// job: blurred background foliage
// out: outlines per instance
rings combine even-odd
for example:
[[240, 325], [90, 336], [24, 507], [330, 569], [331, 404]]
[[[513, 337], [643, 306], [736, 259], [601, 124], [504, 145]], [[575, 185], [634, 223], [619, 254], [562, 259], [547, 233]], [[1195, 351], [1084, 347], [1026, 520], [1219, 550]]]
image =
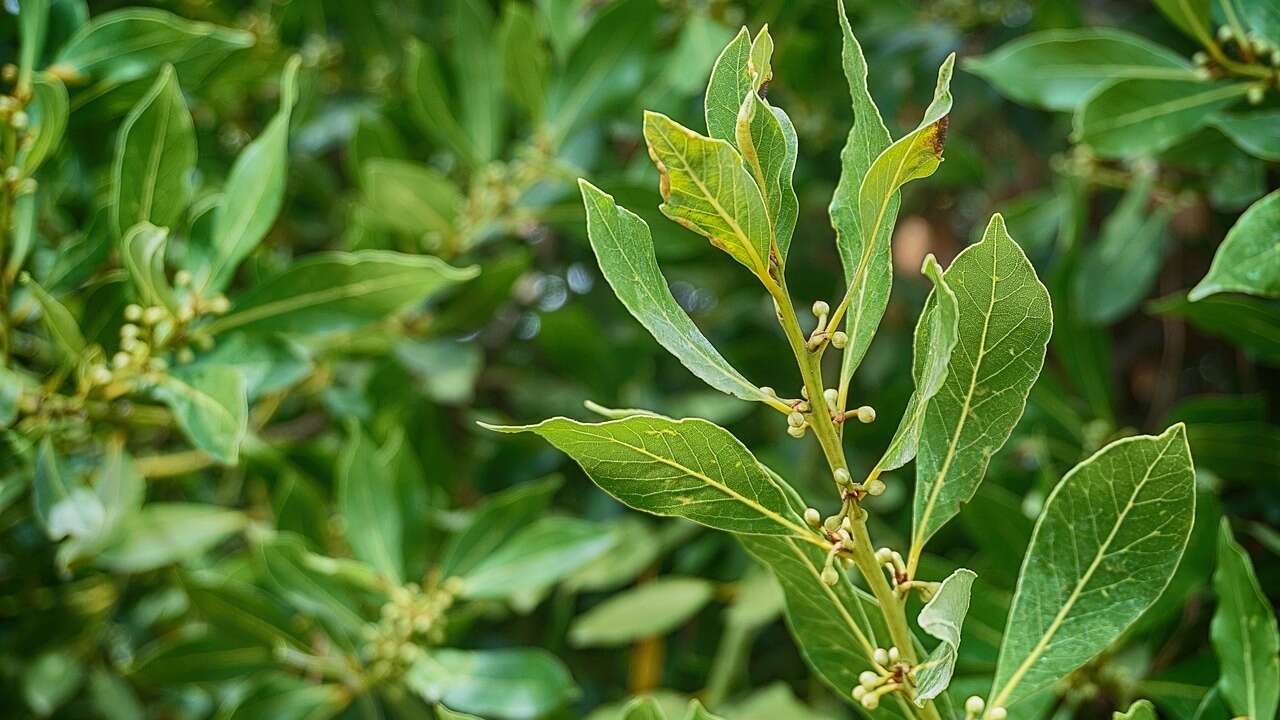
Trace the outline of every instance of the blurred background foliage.
[[[718, 52], [739, 27], [768, 24], [776, 45], [769, 99], [792, 116], [801, 142], [795, 177], [801, 208], [788, 270], [798, 304], [837, 295], [842, 281], [826, 211], [851, 117], [831, 2], [801, 1], [176, 0], [147, 6], [238, 31], [222, 48], [190, 47], [173, 61], [198, 142], [194, 200], [170, 245], [171, 270], [197, 254], [201, 209], [281, 106], [281, 78], [292, 55], [300, 56], [281, 211], [226, 291], [231, 301], [313, 253], [330, 250], [427, 254], [481, 271], [402, 313], [276, 345], [193, 345], [197, 361], [258, 363], [237, 462], [220, 462], [170, 422], [162, 403], [115, 398], [101, 415], [60, 403], [31, 292], [15, 280], [23, 268], [63, 300], [90, 341], [112, 346], [126, 301], [118, 262], [93, 229], [109, 194], [117, 129], [161, 68], [106, 85], [69, 82], [70, 112], [64, 139], [39, 171], [32, 247], [7, 278], [10, 343], [42, 389], [19, 391], [0, 456], [0, 705], [5, 717], [429, 717], [435, 701], [487, 717], [613, 717], [610, 702], [653, 690], [671, 701], [694, 694], [727, 718], [839, 718], [854, 712], [811, 677], [779, 618], [779, 593], [728, 536], [627, 514], [560, 455], [536, 442], [484, 433], [474, 422], [586, 415], [584, 400], [724, 423], [766, 462], [816, 500], [826, 478], [810, 445], [791, 443], [774, 415], [703, 387], [633, 322], [602, 281], [587, 243], [576, 179], [584, 175], [648, 219], [676, 299], [746, 377], [794, 395], [796, 381], [766, 298], [704, 241], [659, 217], [657, 180], [639, 132], [646, 107], [698, 127], [704, 80]], [[1175, 584], [1133, 633], [1059, 689], [1045, 716], [1094, 718], [1149, 696], [1168, 718], [1191, 718], [1218, 676], [1208, 640], [1216, 520], [1229, 517], [1274, 602], [1280, 579], [1280, 304], [1237, 294], [1185, 301], [1240, 212], [1280, 180], [1276, 163], [1239, 151], [1214, 127], [1141, 159], [1107, 160], [1073, 144], [1070, 115], [1010, 101], [965, 62], [1036, 31], [1093, 26], [1124, 28], [1190, 57], [1199, 47], [1149, 4], [1116, 0], [850, 0], [846, 7], [869, 59], [871, 89], [896, 137], [920, 115], [946, 53], [961, 56], [945, 162], [933, 179], [908, 187], [893, 242], [896, 288], [881, 332], [854, 382], [853, 397], [893, 418], [910, 396], [910, 334], [929, 287], [917, 269], [930, 251], [946, 265], [999, 210], [1053, 292], [1057, 319], [1048, 362], [1020, 425], [962, 518], [935, 540], [934, 576], [962, 563], [980, 574], [955, 683], [985, 690], [1017, 569], [1041, 503], [1065, 470], [1114, 438], [1186, 421], [1202, 487], [1195, 534]], [[181, 504], [200, 516], [159, 516], [134, 540], [163, 547], [158, 558], [126, 542], [66, 562], [32, 504], [42, 460], [70, 475], [121, 476], [151, 506]], [[52, 0], [45, 42], [48, 61], [91, 18], [140, 3]], [[887, 477], [889, 491], [873, 503], [877, 537], [900, 540], [908, 527], [909, 486]], [[1096, 257], [1099, 242], [1137, 238], [1155, 217], [1149, 270]], [[894, 429], [886, 420], [848, 433], [851, 462], [873, 463]], [[19, 63], [18, 1], [0, 13], [0, 57]], [[401, 646], [455, 648], [432, 672]], [[434, 618], [402, 634], [397, 619], [416, 612]], [[481, 686], [450, 682], [481, 663]], [[393, 489], [365, 496], [353, 488], [369, 482]], [[550, 552], [513, 552], [542, 540]], [[392, 541], [391, 560], [369, 546]], [[443, 579], [466, 574], [463, 590]]]

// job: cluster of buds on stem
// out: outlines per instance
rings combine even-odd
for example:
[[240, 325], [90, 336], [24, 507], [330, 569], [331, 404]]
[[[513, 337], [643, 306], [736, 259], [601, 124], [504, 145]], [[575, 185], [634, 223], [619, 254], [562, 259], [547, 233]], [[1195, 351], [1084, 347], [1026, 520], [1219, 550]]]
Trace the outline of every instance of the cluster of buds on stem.
[[378, 623], [365, 627], [362, 655], [374, 677], [397, 676], [414, 663], [422, 653], [424, 647], [439, 644], [445, 640], [444, 616], [454, 602], [457, 582], [447, 582], [439, 587], [424, 589], [414, 582], [391, 589], [389, 601], [382, 606]]
[[876, 551], [875, 560], [884, 567], [890, 578], [895, 589], [907, 585], [911, 580], [905, 563], [899, 552], [886, 547], [882, 547]]
[[898, 648], [876, 648], [873, 654], [874, 669], [862, 672], [859, 677], [859, 685], [852, 689], [852, 697], [868, 710], [876, 709], [884, 695], [903, 690], [909, 683], [910, 667], [901, 660]]
[[806, 342], [807, 349], [811, 351], [817, 350], [823, 342], [829, 339], [832, 345], [838, 349], [844, 348], [848, 340], [847, 334], [841, 331], [833, 331], [827, 326], [831, 310], [827, 302], [819, 300], [814, 302], [811, 309], [818, 322]]
[[807, 388], [801, 387], [801, 399], [790, 402], [791, 410], [787, 418], [788, 426], [787, 430], [788, 434], [795, 438], [803, 438], [809, 426], [809, 420], [807, 415], [811, 410]]
[[844, 562], [840, 556], [841, 553], [851, 548], [854, 544], [851, 521], [847, 514], [833, 515], [823, 520], [818, 510], [811, 507], [804, 512], [804, 519], [811, 528], [820, 532], [831, 544], [819, 579], [828, 587], [836, 585], [839, 580], [839, 573], [836, 567], [837, 562]]
[[965, 720], [977, 720], [982, 717], [985, 720], [1007, 720], [1008, 714], [1004, 707], [992, 707], [984, 716], [985, 702], [980, 696], [970, 696], [965, 703]]

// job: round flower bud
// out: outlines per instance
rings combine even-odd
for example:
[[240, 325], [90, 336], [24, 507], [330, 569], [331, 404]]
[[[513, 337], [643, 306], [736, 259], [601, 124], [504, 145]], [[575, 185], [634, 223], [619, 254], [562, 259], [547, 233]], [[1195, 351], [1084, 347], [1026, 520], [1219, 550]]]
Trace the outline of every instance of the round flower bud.
[[868, 494], [872, 496], [880, 496], [886, 491], [886, 484], [878, 478], [877, 478], [870, 481], [867, 485], [866, 489]]
[[1218, 27], [1217, 33], [1218, 40], [1225, 42], [1231, 40], [1234, 34], [1230, 26], [1225, 25]]
[[860, 701], [867, 691], [863, 686], [859, 685], [853, 688], [852, 693], [852, 697], [856, 700]]
[[225, 314], [230, 308], [230, 304], [225, 295], [217, 295], [209, 301], [208, 308], [213, 314]]
[[138, 304], [130, 304], [125, 307], [124, 315], [127, 320], [134, 322], [141, 320], [143, 314], [143, 310]]
[[819, 512], [817, 509], [810, 507], [805, 510], [804, 519], [809, 526], [816, 529], [821, 525], [821, 517]]
[[882, 648], [877, 648], [873, 654], [873, 659], [876, 664], [882, 666], [887, 666], [890, 662], [890, 658], [888, 652]]
[[868, 690], [872, 689], [879, 685], [881, 679], [879, 673], [868, 670], [860, 673], [859, 678], [860, 685]]
[[842, 331], [837, 331], [831, 335], [830, 340], [832, 345], [837, 349], [842, 349], [846, 347], [848, 340], [848, 335]]
[[1250, 86], [1247, 91], [1247, 98], [1250, 104], [1255, 105], [1261, 104], [1265, 97], [1265, 87], [1259, 84]]
[[767, 396], [772, 397], [776, 397], [776, 391], [772, 387], [768, 386], [760, 386], [760, 391]]
[[802, 425], [801, 427], [789, 426], [787, 430], [789, 435], [795, 438], [803, 438], [806, 432], [804, 427]]
[[838, 581], [838, 572], [832, 567], [825, 567], [821, 574], [821, 582], [828, 587], [834, 586]]
[[965, 703], [965, 709], [967, 713], [975, 715], [982, 712], [985, 707], [985, 701], [980, 697], [975, 695], [968, 698]]
[[192, 284], [193, 278], [191, 273], [186, 270], [180, 270], [175, 273], [174, 282], [177, 287], [186, 287]]
[[837, 468], [834, 472], [834, 478], [837, 484], [843, 486], [847, 485], [851, 483], [851, 477], [848, 471], [843, 468]]
[[1007, 710], [1002, 707], [994, 707], [987, 713], [987, 718], [990, 720], [1006, 720], [1008, 716]]
[[122, 369], [128, 366], [131, 362], [131, 358], [129, 354], [125, 352], [118, 352], [113, 356], [112, 361], [113, 366], [118, 369]]
[[165, 309], [159, 306], [150, 306], [143, 311], [142, 320], [146, 325], [154, 325], [160, 322], [165, 317]]
[[18, 130], [22, 130], [26, 129], [29, 123], [29, 116], [23, 110], [12, 114], [10, 121], [11, 127]]
[[868, 710], [873, 710], [877, 708], [879, 703], [879, 695], [872, 693], [867, 693], [861, 700], [861, 705]]
[[112, 372], [104, 365], [99, 364], [94, 366], [90, 372], [90, 380], [96, 385], [105, 385], [111, 382], [112, 378]]
[[858, 408], [855, 412], [859, 421], [865, 424], [873, 423], [876, 418], [876, 411], [870, 406], [865, 405]]
[[891, 663], [895, 663], [899, 661], [900, 657], [899, 651], [897, 647], [892, 647], [888, 649], [889, 657]]
[[802, 427], [805, 423], [805, 418], [803, 414], [797, 411], [793, 411], [788, 416], [788, 424], [792, 427], [797, 428]]
[[834, 408], [839, 398], [837, 389], [833, 388], [829, 388], [823, 391], [824, 399], [828, 406]]
[[813, 302], [812, 310], [813, 314], [818, 317], [828, 316], [830, 312], [830, 307], [828, 303], [821, 300]]
[[1209, 59], [1207, 54], [1203, 51], [1198, 51], [1193, 54], [1193, 61], [1197, 66], [1201, 66], [1206, 65]]

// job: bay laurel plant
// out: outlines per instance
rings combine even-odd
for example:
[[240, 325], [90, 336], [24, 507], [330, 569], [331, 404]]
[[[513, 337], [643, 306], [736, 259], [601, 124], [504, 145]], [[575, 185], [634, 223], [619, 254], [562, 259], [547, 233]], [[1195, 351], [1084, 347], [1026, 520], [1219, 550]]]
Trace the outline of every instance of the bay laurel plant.
[[[712, 70], [705, 95], [705, 134], [652, 111], [644, 114], [644, 139], [660, 177], [663, 215], [708, 240], [754, 277], [773, 306], [797, 379], [795, 388], [760, 387], [737, 371], [693, 323], [667, 289], [647, 223], [586, 179], [580, 182], [591, 246], [615, 295], [658, 342], [711, 387], [776, 413], [794, 439], [814, 438], [827, 468], [835, 511], [825, 516], [725, 429], [699, 418], [674, 419], [642, 410], [601, 410], [608, 419], [590, 423], [559, 416], [533, 425], [489, 427], [506, 433], [535, 433], [574, 459], [594, 482], [622, 503], [643, 512], [686, 519], [731, 534], [774, 575], [784, 592], [789, 629], [815, 673], [870, 717], [991, 719], [1032, 717], [1053, 698], [1054, 684], [1105, 650], [1157, 600], [1177, 568], [1194, 521], [1195, 476], [1184, 426], [1176, 424], [1157, 435], [1127, 437], [1108, 444], [1064, 475], [1045, 501], [1024, 557], [993, 672], [984, 684], [985, 695], [960, 696], [950, 683], [977, 574], [963, 567], [944, 577], [927, 575], [920, 562], [931, 540], [974, 496], [992, 457], [1009, 438], [1043, 365], [1053, 323], [1050, 296], [999, 214], [945, 269], [930, 255], [920, 268], [933, 287], [914, 330], [913, 394], [890, 442], [871, 467], [851, 467], [844, 448], [859, 441], [858, 426], [878, 420], [876, 411], [853, 398], [851, 383], [885, 313], [891, 285], [890, 241], [904, 185], [931, 176], [942, 161], [952, 103], [953, 55], [940, 66], [933, 98], [914, 129], [892, 138], [867, 88], [867, 61], [839, 2], [842, 60], [854, 114], [829, 211], [846, 285], [839, 298], [812, 300], [812, 319], [797, 310], [793, 292], [811, 290], [785, 271], [799, 204], [791, 182], [798, 146], [791, 118], [765, 98], [774, 45], [766, 27], [753, 37], [745, 28], [723, 49]], [[903, 479], [913, 459], [915, 474], [911, 532], [906, 546], [889, 548], [872, 539], [866, 501]], [[660, 712], [638, 701], [628, 717], [660, 717]], [[1130, 717], [1143, 717], [1151, 706], [1140, 702]], [[1220, 635], [1241, 626], [1223, 619]], [[1248, 717], [1270, 717], [1260, 708]]]

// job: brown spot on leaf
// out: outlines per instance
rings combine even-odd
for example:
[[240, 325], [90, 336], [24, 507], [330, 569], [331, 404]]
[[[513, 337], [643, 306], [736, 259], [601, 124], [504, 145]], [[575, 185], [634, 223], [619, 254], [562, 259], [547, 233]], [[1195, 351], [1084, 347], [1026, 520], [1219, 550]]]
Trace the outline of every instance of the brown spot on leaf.
[[947, 139], [949, 124], [949, 115], [945, 115], [934, 123], [934, 131], [931, 139], [934, 152], [941, 157]]

